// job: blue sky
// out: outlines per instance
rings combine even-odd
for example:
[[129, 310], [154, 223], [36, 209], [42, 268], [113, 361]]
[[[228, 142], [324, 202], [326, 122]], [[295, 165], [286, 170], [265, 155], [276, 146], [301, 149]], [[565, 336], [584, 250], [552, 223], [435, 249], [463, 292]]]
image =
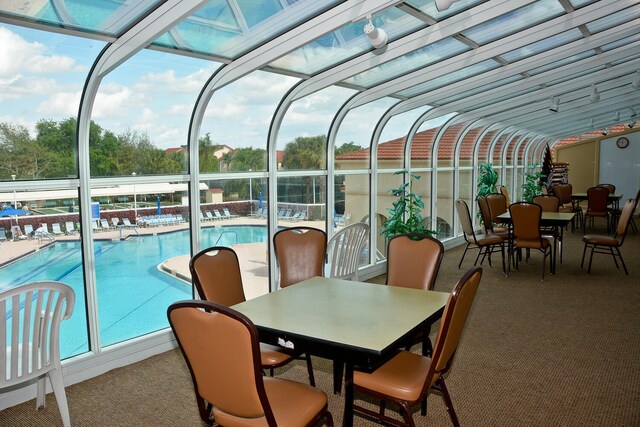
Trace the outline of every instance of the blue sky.
[[[103, 79], [91, 117], [103, 127], [118, 133], [130, 130], [147, 133], [154, 144], [162, 149], [186, 144], [189, 120], [194, 103], [203, 85], [220, 64], [213, 62], [144, 49]], [[76, 115], [82, 87], [93, 61], [105, 46], [104, 42], [1, 24], [0, 29], [0, 121], [23, 125], [32, 131], [39, 119], [61, 120]], [[210, 132], [215, 142], [235, 147], [265, 147], [267, 134], [272, 115], [280, 99], [298, 79], [265, 72], [255, 72], [222, 89], [215, 94], [207, 110], [202, 128], [203, 133]], [[352, 90], [334, 87], [316, 93], [294, 103], [286, 115], [279, 134], [278, 145], [282, 147], [297, 136], [325, 134], [338, 107], [353, 94]], [[339, 134], [338, 143], [353, 141], [361, 145], [368, 144], [372, 130], [378, 118], [392, 103], [387, 99], [350, 113], [348, 123]], [[391, 129], [383, 133], [390, 139], [402, 135], [405, 128], [405, 124], [398, 132]]]

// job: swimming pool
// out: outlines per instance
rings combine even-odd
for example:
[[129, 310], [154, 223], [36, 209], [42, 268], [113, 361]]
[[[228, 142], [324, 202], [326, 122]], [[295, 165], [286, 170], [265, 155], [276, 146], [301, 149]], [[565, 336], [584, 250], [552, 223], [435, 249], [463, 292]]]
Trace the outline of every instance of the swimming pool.
[[[94, 241], [94, 245], [100, 340], [102, 346], [107, 346], [168, 327], [166, 308], [175, 301], [192, 298], [192, 286], [157, 270], [157, 265], [169, 258], [190, 253], [189, 230], [164, 234], [135, 237], [122, 241]], [[34, 281], [45, 280], [61, 281], [70, 285], [76, 293], [76, 304], [72, 317], [61, 324], [61, 356], [65, 358], [88, 351], [88, 332], [80, 242], [59, 241], [54, 245], [0, 269], [0, 290]], [[201, 232], [202, 247], [219, 246], [231, 246], [238, 243], [267, 242], [267, 229], [263, 226], [204, 227]]]

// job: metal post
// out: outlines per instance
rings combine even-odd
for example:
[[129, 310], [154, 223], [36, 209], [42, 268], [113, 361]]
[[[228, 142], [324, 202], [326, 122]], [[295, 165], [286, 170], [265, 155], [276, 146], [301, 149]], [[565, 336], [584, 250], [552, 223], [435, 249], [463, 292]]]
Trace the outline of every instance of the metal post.
[[[137, 222], [137, 197], [136, 192], [135, 181], [134, 181], [133, 185], [134, 201], [134, 222], [138, 223]], [[136, 173], [137, 172], [132, 172], [132, 176], [134, 177], [135, 180]]]
[[[252, 202], [252, 179], [250, 176], [249, 181], [249, 188], [250, 214], [252, 214], [253, 203]], [[249, 169], [250, 174], [252, 170], [253, 169]]]

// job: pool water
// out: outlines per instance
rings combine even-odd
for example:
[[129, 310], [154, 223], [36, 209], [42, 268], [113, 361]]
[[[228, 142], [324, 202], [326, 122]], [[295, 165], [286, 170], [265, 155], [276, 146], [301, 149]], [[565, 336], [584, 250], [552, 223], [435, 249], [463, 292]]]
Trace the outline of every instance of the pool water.
[[[175, 301], [192, 298], [192, 289], [190, 285], [159, 271], [156, 266], [167, 259], [190, 252], [189, 230], [153, 236], [141, 236], [122, 241], [94, 241], [94, 248], [96, 268], [99, 333], [101, 346], [107, 346], [168, 327], [166, 312], [168, 306]], [[79, 242], [59, 241], [54, 245], [0, 269], [0, 290], [34, 281], [53, 280], [64, 282], [74, 289], [76, 296], [75, 308], [72, 317], [61, 324], [61, 356], [65, 358], [88, 351], [88, 332], [82, 264], [81, 247]], [[221, 246], [232, 246], [238, 243], [267, 242], [267, 228], [262, 226], [204, 227], [201, 232], [202, 247]]]

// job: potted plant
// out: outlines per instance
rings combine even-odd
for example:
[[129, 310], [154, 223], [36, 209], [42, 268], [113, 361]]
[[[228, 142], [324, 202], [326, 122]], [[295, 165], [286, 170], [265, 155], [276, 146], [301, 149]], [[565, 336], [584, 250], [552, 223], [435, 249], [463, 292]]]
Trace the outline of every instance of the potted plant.
[[[493, 168], [492, 163], [483, 163], [479, 165], [479, 172], [477, 180], [476, 200], [496, 192], [496, 187], [499, 177], [497, 171]], [[477, 216], [481, 224], [483, 221], [482, 214], [478, 210]]]
[[[413, 192], [413, 181], [421, 178], [418, 175], [410, 174], [408, 182], [403, 183], [400, 187], [390, 190], [393, 196], [397, 197], [397, 200], [392, 203], [392, 207], [387, 209], [389, 216], [384, 222], [381, 234], [387, 238], [390, 238], [396, 235], [408, 233], [415, 233], [433, 235], [436, 233], [426, 227], [420, 212], [424, 207], [422, 196]], [[397, 175], [407, 173], [403, 170], [394, 173]]]
[[524, 173], [525, 181], [522, 186], [523, 190], [523, 200], [526, 202], [532, 202], [533, 198], [539, 195], [543, 195], [542, 187], [544, 184], [544, 179], [547, 176], [540, 171], [535, 169], [542, 167], [540, 163], [536, 163], [538, 164], [528, 166], [529, 171]]

